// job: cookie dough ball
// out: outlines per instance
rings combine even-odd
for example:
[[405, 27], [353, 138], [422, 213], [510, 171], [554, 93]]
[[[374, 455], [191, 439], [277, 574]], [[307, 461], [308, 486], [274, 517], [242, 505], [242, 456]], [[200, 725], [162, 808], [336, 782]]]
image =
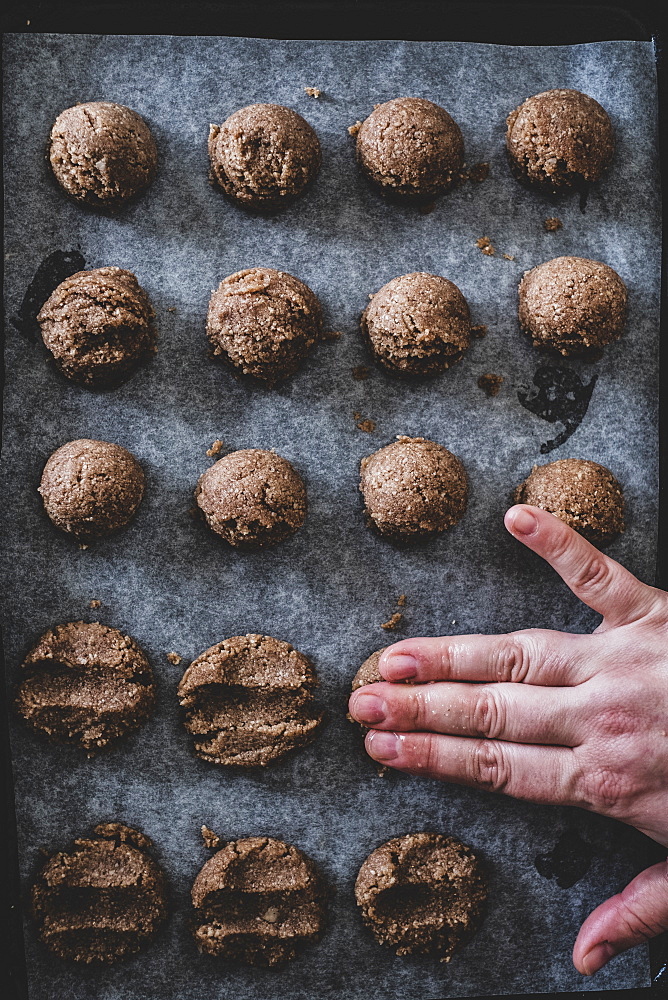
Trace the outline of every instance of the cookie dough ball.
[[133, 639], [110, 627], [96, 623], [89, 624], [79, 621], [55, 627], [44, 634], [24, 659], [22, 666], [23, 678], [19, 684], [16, 701], [18, 711], [34, 730], [55, 741], [79, 746], [90, 753], [108, 746], [143, 724], [153, 709], [155, 697], [153, 674], [147, 658]]
[[457, 286], [446, 278], [422, 272], [416, 272], [397, 277], [382, 287], [372, 298], [362, 316], [361, 327], [377, 360], [388, 370], [402, 374], [422, 376], [436, 374], [445, 370], [459, 361], [470, 343], [470, 312], [465, 298]]
[[313, 697], [317, 676], [308, 658], [285, 642], [268, 636], [250, 634], [226, 639], [202, 653], [186, 670], [178, 688], [178, 699], [185, 712], [185, 727], [195, 737], [195, 751], [200, 758], [214, 764], [248, 767], [264, 766], [309, 743], [315, 738], [323, 716]]
[[604, 545], [625, 530], [624, 512], [625, 508], [622, 488], [612, 473], [605, 467], [593, 461], [581, 459], [563, 459], [541, 466], [534, 466], [526, 480], [515, 489], [512, 496], [512, 502], [528, 504], [547, 510], [569, 525], [595, 545]]
[[290, 462], [274, 452], [260, 449], [243, 449], [226, 455], [209, 468], [199, 479], [195, 493], [196, 501], [209, 527], [233, 547], [260, 547], [274, 545], [286, 539], [303, 525], [307, 511], [306, 490], [303, 481]]
[[207, 333], [214, 355], [243, 374], [250, 375], [272, 384], [295, 373], [313, 345], [323, 337], [321, 306], [316, 296], [308, 286], [288, 273], [261, 266], [237, 272], [225, 278], [211, 295], [207, 321]]
[[592, 349], [599, 349], [618, 339], [622, 334], [626, 318], [627, 292], [625, 284], [615, 270], [601, 262], [575, 257], [559, 257], [539, 265], [525, 273], [519, 285], [519, 323], [532, 338], [534, 345], [555, 349], [565, 356], [587, 353]]
[[359, 688], [367, 685], [385, 681], [378, 668], [379, 661], [382, 654], [388, 647], [386, 646], [372, 653], [362, 664], [353, 679], [351, 687], [351, 693], [355, 691]]
[[194, 936], [199, 949], [204, 953], [257, 966], [274, 966], [294, 958], [305, 945], [320, 938], [325, 922], [325, 887], [312, 860], [295, 847], [269, 837], [248, 837], [227, 844], [207, 861], [195, 879], [191, 894], [196, 923]]
[[360, 868], [355, 885], [355, 895], [364, 920], [379, 944], [390, 946], [397, 955], [428, 955], [447, 962], [476, 932], [482, 920], [487, 893], [487, 888], [478, 859], [471, 849], [454, 838], [425, 831], [391, 839], [372, 852]]
[[85, 963], [113, 963], [145, 948], [156, 935], [167, 916], [167, 889], [165, 876], [152, 856], [153, 845], [150, 839], [136, 830], [116, 822], [96, 825], [91, 836], [76, 839], [67, 850], [53, 854], [44, 863], [32, 888], [32, 908], [40, 940], [59, 958]]
[[82, 541], [92, 541], [127, 525], [134, 515], [143, 497], [145, 485], [144, 473], [137, 459], [126, 449], [116, 444], [88, 439], [79, 439], [67, 443], [53, 452], [45, 465], [39, 488], [47, 515], [55, 526]]
[[262, 211], [274, 210], [298, 197], [318, 173], [321, 163], [321, 147], [315, 131], [298, 113], [289, 108], [272, 104], [253, 104], [234, 112], [221, 126], [210, 125], [208, 148], [213, 179], [227, 194], [243, 206]]
[[365, 458], [361, 461], [360, 488], [363, 495], [366, 515], [382, 535], [402, 541], [427, 539], [450, 528], [460, 520], [466, 509], [468, 494], [467, 476], [462, 462], [444, 447], [430, 440], [398, 436], [396, 441]]
[[115, 208], [142, 192], [153, 181], [157, 168], [157, 150], [153, 136], [147, 124], [141, 116], [125, 106], [109, 102], [87, 102], [68, 108], [59, 115], [51, 130], [48, 155], [55, 177], [63, 189], [75, 199], [97, 208]]
[[528, 99], [507, 117], [506, 144], [512, 170], [518, 179], [551, 192], [580, 187], [585, 183], [598, 181], [610, 164], [615, 148], [613, 128], [607, 113], [596, 100], [576, 90], [558, 89], [540, 93]]
[[153, 311], [147, 296], [132, 272], [116, 267], [105, 267], [92, 270], [77, 272], [59, 284], [42, 307], [37, 317], [45, 346], [51, 353], [59, 370], [69, 379], [82, 384], [95, 386], [116, 384], [128, 375], [155, 350], [156, 334], [152, 323]]
[[387, 196], [394, 198], [420, 200], [432, 199], [448, 190], [458, 179], [464, 163], [464, 144], [459, 126], [443, 108], [423, 98], [397, 98], [377, 106], [361, 126], [357, 134], [357, 159], [365, 175]]

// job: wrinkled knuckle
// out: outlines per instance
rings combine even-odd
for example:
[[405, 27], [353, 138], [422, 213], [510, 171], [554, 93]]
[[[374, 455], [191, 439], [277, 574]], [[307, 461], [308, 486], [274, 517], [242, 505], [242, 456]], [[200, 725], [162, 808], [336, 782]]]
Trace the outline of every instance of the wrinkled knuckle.
[[438, 775], [441, 770], [441, 761], [440, 744], [435, 735], [429, 733], [424, 735], [419, 751], [421, 770], [426, 770], [428, 773]]
[[419, 686], [416, 685], [409, 695], [408, 699], [409, 717], [412, 724], [415, 729], [421, 729], [428, 728], [427, 723], [428, 717], [431, 711], [429, 685]]
[[530, 668], [533, 643], [526, 634], [517, 633], [504, 644], [499, 654], [497, 670], [498, 680], [508, 682], [520, 683], [526, 680]]
[[471, 758], [471, 777], [475, 784], [490, 791], [501, 792], [506, 790], [510, 781], [510, 774], [508, 761], [505, 753], [499, 743], [493, 740], [484, 740], [474, 748]]
[[638, 731], [640, 719], [637, 714], [619, 705], [611, 705], [600, 709], [595, 718], [595, 726], [598, 733], [606, 737], [618, 737], [632, 734]]
[[482, 688], [474, 700], [471, 722], [472, 735], [494, 739], [499, 737], [503, 730], [504, 725], [502, 701], [497, 697], [494, 688]]
[[588, 557], [576, 571], [573, 576], [573, 584], [576, 589], [582, 592], [588, 592], [603, 589], [611, 583], [612, 572], [609, 564], [605, 558], [598, 553], [594, 553]]
[[633, 783], [630, 778], [618, 771], [610, 768], [598, 768], [582, 772], [580, 780], [579, 798], [583, 805], [595, 812], [602, 813], [611, 813], [623, 811], [625, 805], [631, 798], [633, 794]]

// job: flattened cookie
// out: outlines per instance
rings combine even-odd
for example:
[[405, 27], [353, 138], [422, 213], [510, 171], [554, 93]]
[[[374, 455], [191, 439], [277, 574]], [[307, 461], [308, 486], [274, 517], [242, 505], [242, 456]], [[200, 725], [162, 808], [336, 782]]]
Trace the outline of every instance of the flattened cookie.
[[313, 693], [317, 683], [316, 674], [307, 657], [285, 642], [268, 636], [250, 634], [226, 639], [202, 653], [186, 670], [178, 688], [179, 701], [185, 712], [185, 727], [195, 738], [195, 749], [198, 757], [215, 764], [247, 767], [264, 766], [311, 742], [323, 718], [322, 712], [314, 702]]
[[76, 839], [68, 849], [51, 855], [42, 865], [32, 889], [32, 909], [40, 939], [57, 957], [83, 963], [112, 963], [144, 948], [156, 934], [167, 915], [167, 891], [165, 875], [152, 856], [153, 845], [148, 837], [120, 823], [104, 823], [95, 827], [90, 837]]
[[292, 959], [306, 944], [319, 938], [325, 922], [324, 885], [313, 862], [294, 846], [266, 837], [250, 837], [228, 843], [206, 862], [194, 881], [191, 894], [196, 918], [194, 937], [202, 953], [234, 959], [251, 965], [273, 966]]
[[419, 832], [391, 839], [373, 851], [360, 867], [355, 886], [355, 895], [364, 920], [379, 944], [388, 945], [399, 955], [415, 954], [433, 956], [447, 963], [477, 930], [482, 920], [487, 889], [478, 859], [472, 850], [455, 838], [433, 833]]
[[153, 709], [155, 697], [153, 673], [145, 655], [133, 639], [110, 627], [96, 623], [88, 624], [80, 621], [57, 626], [45, 633], [27, 655], [22, 664], [23, 678], [18, 686], [16, 706], [19, 713], [35, 731], [42, 733], [54, 741], [76, 745], [91, 753], [106, 747], [143, 724]]

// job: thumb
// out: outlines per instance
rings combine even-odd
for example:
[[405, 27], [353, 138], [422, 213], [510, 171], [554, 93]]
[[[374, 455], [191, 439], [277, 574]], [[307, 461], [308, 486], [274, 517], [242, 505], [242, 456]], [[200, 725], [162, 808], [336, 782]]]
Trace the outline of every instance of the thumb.
[[596, 908], [587, 918], [580, 929], [573, 951], [573, 961], [578, 971], [586, 975], [593, 975], [615, 955], [658, 935], [668, 929], [668, 860], [644, 870], [619, 894], [612, 897]]

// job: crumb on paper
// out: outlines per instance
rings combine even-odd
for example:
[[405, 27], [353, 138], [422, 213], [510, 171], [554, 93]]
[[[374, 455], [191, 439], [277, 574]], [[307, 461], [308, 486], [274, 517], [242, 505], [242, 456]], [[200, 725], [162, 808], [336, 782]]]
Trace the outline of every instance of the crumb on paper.
[[82, 550], [86, 550], [89, 548], [89, 544], [79, 543], [79, 549]]
[[89, 608], [94, 609], [100, 608], [102, 602], [98, 599], [91, 599], [89, 603]]
[[464, 176], [466, 180], [468, 180], [474, 183], [481, 183], [489, 177], [490, 166], [489, 162], [478, 162], [467, 169]]
[[475, 325], [470, 328], [470, 332], [472, 337], [476, 339], [481, 339], [486, 336], [488, 331], [488, 327], [484, 324], [478, 324], [480, 325]]
[[369, 378], [371, 374], [371, 370], [368, 366], [360, 365], [352, 368], [352, 375], [355, 380], [361, 381], [365, 380]]
[[504, 381], [504, 376], [491, 373], [487, 373], [479, 376], [477, 380], [478, 387], [484, 390], [488, 397], [493, 397], [497, 396]]
[[316, 99], [320, 98], [322, 92], [319, 88], [315, 87], [304, 87], [305, 93], [309, 96]]
[[400, 612], [396, 612], [391, 615], [387, 622], [381, 623], [380, 627], [387, 631], [393, 631], [400, 627], [404, 619], [404, 615]]
[[212, 444], [210, 448], [206, 450], [206, 454], [209, 458], [218, 455], [224, 446], [224, 442], [220, 439], [216, 439]]
[[550, 217], [545, 219], [543, 225], [546, 232], [555, 232], [563, 228], [563, 224], [561, 220], [557, 217]]
[[362, 125], [362, 122], [358, 120], [353, 125], [349, 126], [347, 131], [351, 136], [356, 137]]
[[334, 331], [328, 331], [322, 334], [322, 340], [331, 340], [339, 338], [343, 335], [341, 331], [337, 331], [333, 330]]
[[177, 307], [175, 306], [171, 306], [167, 307], [167, 312], [171, 313], [175, 313], [177, 311]]
[[358, 429], [364, 432], [369, 433], [373, 432], [376, 428], [376, 423], [373, 419], [367, 418], [363, 418], [361, 414], [358, 411], [354, 411], [353, 417], [356, 422], [356, 425]]
[[451, 625], [457, 625], [457, 622], [454, 618], [451, 622]]
[[503, 253], [502, 255], [503, 259], [513, 261], [516, 259], [514, 255], [506, 254], [508, 253]]
[[407, 600], [407, 595], [402, 593], [398, 597], [396, 602], [397, 606], [402, 607], [406, 606]]
[[176, 652], [170, 652], [166, 654], [167, 660], [173, 665], [177, 666], [181, 663], [183, 658]]
[[202, 825], [201, 829], [201, 833], [205, 846], [210, 849], [217, 849], [221, 843], [221, 838], [212, 830], [207, 825]]
[[[487, 236], [482, 236], [476, 240], [476, 246], [480, 249], [482, 253], [488, 256], [495, 256], [498, 252], [497, 248], [492, 244], [491, 239]], [[505, 253], [501, 253], [500, 256], [504, 259], [513, 261], [517, 258], [513, 255]]]

